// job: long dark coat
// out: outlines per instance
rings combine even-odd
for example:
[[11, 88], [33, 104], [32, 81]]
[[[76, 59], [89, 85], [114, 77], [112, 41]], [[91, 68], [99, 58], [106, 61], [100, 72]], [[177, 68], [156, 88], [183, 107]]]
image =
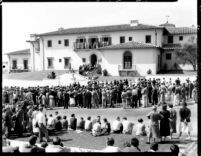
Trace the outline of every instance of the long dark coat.
[[161, 119], [160, 126], [160, 135], [163, 136], [170, 136], [170, 128], [169, 124], [170, 112], [167, 110], [163, 110], [159, 113], [164, 117]]

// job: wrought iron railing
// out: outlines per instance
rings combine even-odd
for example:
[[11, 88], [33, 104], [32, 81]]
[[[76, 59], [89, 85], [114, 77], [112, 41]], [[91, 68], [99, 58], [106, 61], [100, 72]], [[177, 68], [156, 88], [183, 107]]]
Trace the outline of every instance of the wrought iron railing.
[[112, 44], [109, 42], [96, 42], [92, 43], [84, 42], [80, 43], [82, 42], [74, 42], [74, 50], [83, 49], [96, 49], [102, 47], [108, 46]]
[[132, 65], [129, 67], [130, 66], [118, 65], [118, 70], [125, 71], [136, 71], [136, 65]]

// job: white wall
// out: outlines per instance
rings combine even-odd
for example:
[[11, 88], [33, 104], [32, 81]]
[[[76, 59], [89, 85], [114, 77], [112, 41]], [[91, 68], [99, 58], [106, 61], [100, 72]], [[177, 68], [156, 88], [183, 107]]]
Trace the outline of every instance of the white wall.
[[28, 61], [28, 69], [32, 70], [31, 69], [30, 56], [31, 55], [23, 54], [25, 55], [19, 54], [21, 55], [10, 55], [9, 58], [9, 70], [13, 69], [12, 68], [12, 60], [17, 60], [17, 69], [24, 69], [23, 60], [27, 59]]
[[[197, 39], [197, 34], [182, 34], [180, 35], [173, 35], [173, 43], [176, 44], [174, 43], [179, 44], [181, 44], [188, 43], [190, 38], [193, 36], [194, 37]], [[168, 44], [168, 37], [166, 34], [164, 37], [164, 44]], [[179, 36], [183, 36], [183, 40], [181, 41], [179, 40]], [[195, 41], [196, 43], [196, 40]]]
[[[44, 39], [45, 46], [47, 49], [47, 40], [52, 40], [52, 47], [48, 48], [49, 49], [71, 49], [73, 48], [73, 44], [76, 40], [77, 37], [84, 37], [87, 39], [93, 36], [97, 36], [99, 38], [103, 36], [108, 35], [112, 37], [112, 44], [119, 44], [120, 42], [120, 36], [125, 36], [125, 42], [126, 42], [130, 41], [128, 39], [129, 37], [133, 37], [133, 40], [137, 42], [140, 42], [145, 43], [145, 36], [147, 35], [151, 35], [151, 44], [154, 44], [155, 46], [155, 29], [150, 29], [146, 30], [140, 30], [124, 31], [112, 32], [94, 33], [89, 33], [78, 35], [79, 34], [65, 35], [49, 36], [45, 36]], [[162, 29], [156, 29], [157, 35], [157, 45], [160, 46], [161, 46], [162, 40]], [[64, 47], [64, 39], [69, 39], [69, 47]], [[62, 43], [60, 44], [58, 44], [58, 42], [60, 39]]]
[[[151, 49], [135, 49], [129, 50], [132, 54], [132, 60], [133, 65], [136, 65], [137, 71], [142, 75], [147, 75], [147, 71], [150, 69], [152, 70], [152, 74], [156, 74], [157, 70], [157, 54], [158, 56], [160, 52], [158, 49], [154, 48], [149, 48]], [[118, 65], [122, 65], [123, 63], [123, 55], [126, 50], [102, 50], [102, 56], [103, 54], [102, 61], [102, 69], [107, 69], [110, 74], [114, 76], [118, 76], [119, 74], [118, 69]]]

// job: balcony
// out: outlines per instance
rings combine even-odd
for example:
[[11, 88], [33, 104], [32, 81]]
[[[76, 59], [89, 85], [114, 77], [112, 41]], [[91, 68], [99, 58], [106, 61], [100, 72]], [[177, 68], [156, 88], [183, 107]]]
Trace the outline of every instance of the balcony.
[[97, 42], [97, 41], [92, 43], [84, 42], [74, 42], [74, 49], [75, 51], [80, 50], [85, 50], [96, 49], [101, 47], [110, 46], [111, 44], [111, 42]]
[[121, 71], [136, 71], [136, 65], [132, 65], [131, 68], [124, 68], [123, 65], [118, 65], [118, 70]]
[[137, 75], [136, 66], [137, 65], [132, 65], [131, 68], [124, 68], [124, 66], [122, 65], [118, 65], [119, 76], [128, 76], [133, 77]]

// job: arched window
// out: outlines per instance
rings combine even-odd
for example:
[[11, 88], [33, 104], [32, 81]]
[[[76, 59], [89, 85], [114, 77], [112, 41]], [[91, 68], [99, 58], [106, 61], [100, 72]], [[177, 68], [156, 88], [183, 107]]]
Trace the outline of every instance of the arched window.
[[124, 69], [131, 69], [132, 67], [132, 56], [131, 52], [127, 51], [123, 54], [123, 63]]

